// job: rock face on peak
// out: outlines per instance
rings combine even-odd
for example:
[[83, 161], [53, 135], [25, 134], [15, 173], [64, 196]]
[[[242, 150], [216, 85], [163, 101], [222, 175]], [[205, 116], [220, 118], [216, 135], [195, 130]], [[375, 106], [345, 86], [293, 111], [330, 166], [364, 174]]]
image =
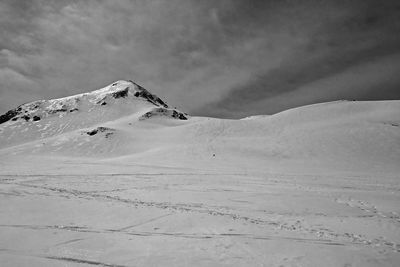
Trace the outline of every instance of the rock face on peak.
[[129, 81], [122, 80], [114, 82], [110, 85], [98, 90], [85, 94], [76, 96], [85, 96], [92, 99], [94, 103], [99, 104], [103, 104], [107, 99], [112, 98], [116, 99], [120, 98], [124, 98], [135, 97], [149, 102], [157, 106], [161, 106], [168, 109], [168, 105], [158, 97], [136, 83], [130, 80]]
[[182, 120], [187, 120], [187, 117], [182, 113], [175, 110], [168, 109], [164, 108], [155, 108], [150, 111], [142, 115], [139, 119], [139, 120], [143, 120], [156, 116], [165, 116], [174, 118]]
[[171, 108], [161, 99], [133, 81], [119, 80], [103, 88], [89, 92], [61, 98], [48, 100], [40, 100], [24, 104], [17, 107], [0, 116], [0, 139], [4, 140], [0, 146], [6, 146], [61, 134], [71, 131], [95, 126], [128, 117], [133, 121], [141, 121], [154, 118], [148, 114], [159, 113], [164, 114], [163, 119], [182, 120], [187, 120], [188, 116], [176, 109]]

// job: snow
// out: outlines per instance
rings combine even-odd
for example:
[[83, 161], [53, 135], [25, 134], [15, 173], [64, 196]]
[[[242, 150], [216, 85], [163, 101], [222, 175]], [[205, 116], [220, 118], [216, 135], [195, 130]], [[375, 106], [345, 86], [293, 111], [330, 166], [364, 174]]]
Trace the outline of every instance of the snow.
[[[341, 101], [301, 107], [269, 116], [256, 116], [240, 120], [226, 120], [193, 116], [184, 121], [173, 117], [173, 110], [136, 97], [113, 98], [109, 95], [129, 86], [134, 91], [137, 85], [126, 80], [97, 91], [52, 102], [55, 109], [79, 99], [76, 112], [65, 112], [63, 118], [51, 114], [37, 122], [21, 120], [4, 122], [0, 128], [0, 261], [3, 266], [398, 266], [400, 259], [400, 101]], [[39, 113], [49, 105], [43, 104], [33, 112]], [[105, 99], [108, 105], [98, 105], [96, 101]], [[143, 120], [143, 115], [149, 112], [155, 115]]]

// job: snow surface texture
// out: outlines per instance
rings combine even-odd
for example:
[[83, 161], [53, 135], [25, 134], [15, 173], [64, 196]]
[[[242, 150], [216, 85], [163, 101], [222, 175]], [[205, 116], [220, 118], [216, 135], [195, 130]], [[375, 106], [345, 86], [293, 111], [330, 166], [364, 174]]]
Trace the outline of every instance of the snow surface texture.
[[400, 256], [400, 101], [381, 101], [371, 102], [341, 101], [301, 107], [270, 116], [255, 116], [239, 120], [193, 117], [167, 106], [162, 100], [131, 81], [119, 81], [102, 89], [88, 93], [55, 100], [39, 101], [23, 105], [0, 117], [0, 266], [399, 266]]

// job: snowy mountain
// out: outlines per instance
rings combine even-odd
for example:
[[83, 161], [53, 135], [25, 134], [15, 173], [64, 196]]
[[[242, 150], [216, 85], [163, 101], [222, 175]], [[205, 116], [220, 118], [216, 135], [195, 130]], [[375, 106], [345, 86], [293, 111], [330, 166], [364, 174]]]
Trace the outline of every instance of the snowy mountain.
[[316, 169], [320, 165], [339, 166], [344, 169], [375, 168], [395, 168], [400, 160], [400, 101], [382, 101], [368, 102], [342, 101], [318, 104], [293, 109], [270, 116], [255, 116], [239, 120], [229, 120], [201, 117], [191, 117], [175, 109], [169, 108], [165, 102], [142, 87], [131, 81], [118, 81], [101, 89], [91, 92], [58, 99], [37, 101], [22, 105], [0, 117], [0, 153], [23, 155], [29, 154], [71, 156], [83, 156], [107, 158], [130, 157], [136, 161], [150, 161], [176, 165], [184, 165], [193, 160], [208, 166], [243, 166], [247, 165], [270, 168], [291, 162], [291, 166], [314, 165]]
[[193, 160], [207, 166], [244, 166], [270, 169], [290, 162], [292, 166], [338, 166], [343, 169], [382, 168], [395, 169], [400, 161], [400, 101], [380, 101], [370, 102], [342, 101], [318, 104], [293, 109], [270, 116], [254, 116], [240, 120], [229, 120], [201, 117], [191, 117], [175, 109], [169, 108], [165, 102], [142, 87], [131, 81], [118, 81], [101, 89], [91, 92], [58, 99], [37, 101], [19, 106], [0, 117], [0, 153], [23, 155], [31, 154], [69, 156], [83, 156], [107, 158], [129, 157], [136, 161], [149, 161], [175, 165], [184, 165]]
[[187, 115], [175, 109], [169, 108], [165, 102], [139, 85], [131, 81], [124, 81], [120, 80], [113, 83], [101, 89], [90, 92], [57, 99], [36, 101], [22, 105], [0, 116], [0, 130], [1, 140], [0, 147], [10, 146], [66, 133], [74, 130], [88, 128], [94, 125], [127, 117], [133, 120], [144, 120], [152, 118], [156, 116], [162, 116], [174, 119], [183, 120], [187, 120]]

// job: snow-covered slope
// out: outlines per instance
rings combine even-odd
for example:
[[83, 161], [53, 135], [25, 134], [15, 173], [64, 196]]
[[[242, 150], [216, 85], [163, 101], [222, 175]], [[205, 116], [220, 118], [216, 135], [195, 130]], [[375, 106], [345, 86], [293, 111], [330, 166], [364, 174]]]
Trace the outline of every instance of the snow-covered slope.
[[370, 102], [342, 101], [318, 104], [293, 109], [270, 116], [255, 116], [239, 120], [229, 120], [201, 117], [189, 117], [178, 110], [169, 108], [162, 100], [131, 81], [118, 81], [102, 89], [88, 93], [59, 99], [38, 101], [20, 106], [4, 121], [0, 126], [0, 153], [26, 155], [34, 154], [45, 155], [98, 157], [119, 160], [123, 157], [127, 160], [138, 162], [156, 162], [175, 166], [189, 164], [194, 161], [210, 167], [222, 167], [271, 168], [282, 165], [311, 166], [317, 167], [327, 165], [346, 169], [381, 168], [396, 169], [400, 158], [400, 101], [374, 101]]

